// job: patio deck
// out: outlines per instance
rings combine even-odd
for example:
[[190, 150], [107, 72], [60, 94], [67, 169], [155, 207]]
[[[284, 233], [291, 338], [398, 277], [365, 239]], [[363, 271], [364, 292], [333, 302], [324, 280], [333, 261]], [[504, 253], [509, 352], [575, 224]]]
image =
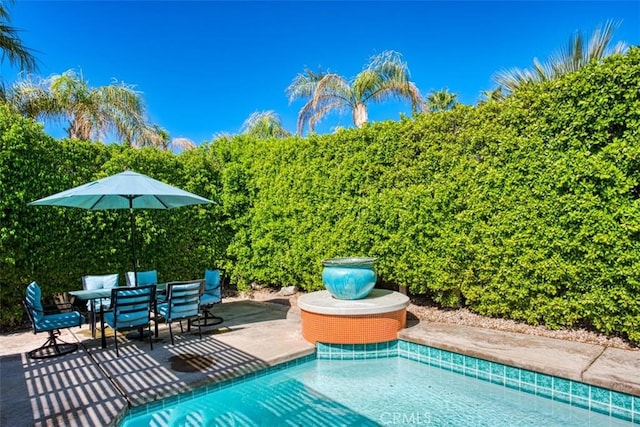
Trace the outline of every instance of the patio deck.
[[[0, 426], [57, 426], [112, 425], [129, 405], [134, 406], [196, 388], [206, 383], [236, 376], [312, 353], [315, 348], [302, 338], [299, 311], [295, 304], [295, 298], [276, 301], [233, 300], [216, 306], [216, 313], [224, 317], [224, 323], [203, 330], [203, 340], [198, 339], [197, 328], [190, 333], [176, 334], [176, 345], [171, 347], [168, 328], [162, 323], [152, 351], [147, 341], [126, 341], [121, 347], [121, 356], [116, 358], [112, 335], [108, 336], [108, 349], [100, 349], [100, 339], [91, 339], [88, 326], [64, 331], [62, 338], [68, 341], [78, 340], [82, 345], [76, 353], [48, 360], [31, 360], [25, 354], [46, 340], [46, 334], [34, 335], [30, 332], [0, 336]], [[539, 337], [466, 327], [413, 321], [399, 335], [403, 339], [490, 360], [589, 383], [640, 396], [640, 351], [629, 351]]]

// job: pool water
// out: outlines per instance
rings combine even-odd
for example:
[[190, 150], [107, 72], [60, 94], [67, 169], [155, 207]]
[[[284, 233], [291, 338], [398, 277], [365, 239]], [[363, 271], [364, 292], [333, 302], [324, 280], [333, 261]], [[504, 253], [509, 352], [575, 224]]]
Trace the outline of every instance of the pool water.
[[246, 381], [156, 410], [152, 413], [127, 417], [121, 425], [126, 427], [141, 426], [382, 426], [420, 425], [439, 426], [629, 426], [630, 422], [509, 388], [403, 358], [393, 357], [367, 360], [313, 360]]

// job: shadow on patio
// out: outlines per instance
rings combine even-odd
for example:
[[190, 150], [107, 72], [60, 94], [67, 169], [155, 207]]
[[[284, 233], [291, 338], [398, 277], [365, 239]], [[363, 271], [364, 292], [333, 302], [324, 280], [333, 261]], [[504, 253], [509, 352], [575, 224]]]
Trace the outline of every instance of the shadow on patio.
[[76, 353], [48, 360], [31, 360], [24, 353], [0, 357], [1, 383], [0, 425], [23, 426], [108, 425], [115, 423], [129, 406], [136, 406], [198, 388], [206, 384], [238, 376], [314, 352], [314, 347], [304, 341], [299, 331], [299, 317], [287, 307], [250, 301], [236, 301], [216, 306], [216, 314], [223, 316], [225, 320], [222, 324], [203, 330], [203, 339], [199, 340], [197, 328], [174, 335], [177, 343], [171, 346], [167, 325], [160, 324], [159, 337], [155, 338], [152, 351], [148, 341], [129, 340], [119, 334], [120, 357], [116, 358], [112, 330], [107, 331], [107, 349], [100, 348], [99, 331], [97, 339], [91, 339], [88, 328], [74, 329], [66, 337], [73, 336], [82, 344]]

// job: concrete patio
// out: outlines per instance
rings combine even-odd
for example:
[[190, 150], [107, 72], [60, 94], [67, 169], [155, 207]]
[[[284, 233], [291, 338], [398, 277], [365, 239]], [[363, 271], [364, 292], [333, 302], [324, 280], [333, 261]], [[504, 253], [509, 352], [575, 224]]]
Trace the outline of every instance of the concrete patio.
[[[196, 388], [204, 384], [229, 378], [313, 353], [315, 348], [301, 337], [299, 309], [295, 306], [295, 297], [268, 301], [234, 300], [216, 306], [216, 313], [225, 318], [222, 324], [204, 329], [202, 341], [198, 337], [197, 328], [188, 333], [176, 333], [176, 345], [170, 345], [168, 327], [162, 323], [152, 351], [148, 342], [122, 339], [119, 359], [115, 355], [112, 331], [108, 331], [108, 349], [100, 349], [100, 339], [92, 339], [88, 326], [62, 331], [64, 341], [81, 343], [79, 350], [69, 355], [47, 360], [30, 360], [25, 353], [44, 343], [47, 335], [28, 332], [0, 336], [0, 426], [61, 426], [114, 425], [127, 408]], [[402, 339], [514, 366], [563, 377], [640, 396], [640, 351], [617, 349], [540, 337], [446, 324], [422, 323], [414, 320], [399, 334]]]

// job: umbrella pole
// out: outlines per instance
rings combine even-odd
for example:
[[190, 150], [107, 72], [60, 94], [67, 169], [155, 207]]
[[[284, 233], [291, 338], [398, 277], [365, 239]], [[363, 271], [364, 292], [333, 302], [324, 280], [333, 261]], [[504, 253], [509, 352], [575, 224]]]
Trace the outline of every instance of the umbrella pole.
[[[133, 207], [133, 196], [128, 196], [129, 200], [130, 219], [131, 229], [131, 237], [130, 235], [132, 254], [133, 269], [134, 279], [134, 286], [138, 286], [137, 271], [137, 264], [135, 244], [135, 221]], [[126, 336], [131, 339], [138, 339], [143, 340], [146, 336], [142, 326], [136, 331], [131, 332]]]
[[135, 242], [135, 221], [133, 207], [132, 205], [133, 199], [130, 195], [129, 199], [130, 221], [131, 229], [131, 233], [130, 237], [132, 254], [133, 272], [134, 276], [134, 286], [137, 286], [137, 264]]

